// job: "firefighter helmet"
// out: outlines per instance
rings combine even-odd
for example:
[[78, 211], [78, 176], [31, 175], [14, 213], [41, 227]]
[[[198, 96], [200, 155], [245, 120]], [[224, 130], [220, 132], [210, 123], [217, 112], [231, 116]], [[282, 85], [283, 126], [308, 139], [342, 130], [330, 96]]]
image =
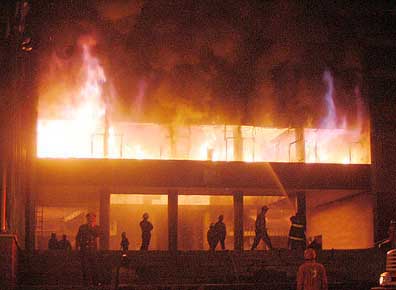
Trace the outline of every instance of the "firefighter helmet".
[[314, 249], [310, 248], [309, 248], [304, 251], [304, 259], [307, 260], [315, 260], [316, 258], [316, 253]]

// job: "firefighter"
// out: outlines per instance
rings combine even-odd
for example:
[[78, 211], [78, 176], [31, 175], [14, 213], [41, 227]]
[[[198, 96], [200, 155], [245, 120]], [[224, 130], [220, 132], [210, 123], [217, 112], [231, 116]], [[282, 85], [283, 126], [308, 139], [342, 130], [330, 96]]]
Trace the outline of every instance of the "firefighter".
[[121, 238], [120, 248], [123, 252], [128, 251], [129, 245], [129, 241], [127, 237], [126, 236], [126, 232], [122, 232]]
[[317, 252], [321, 250], [322, 250], [322, 237], [320, 236], [314, 236], [313, 240], [308, 244], [307, 248], [311, 248], [315, 250]]
[[218, 242], [218, 236], [216, 232], [215, 225], [214, 223], [211, 223], [209, 228], [207, 232], [207, 239], [209, 246], [209, 250], [211, 251], [215, 251], [216, 246]]
[[223, 215], [219, 215], [218, 220], [214, 226], [217, 237], [217, 239], [215, 247], [216, 247], [218, 242], [220, 242], [222, 250], [225, 250], [225, 246], [226, 230], [226, 226], [224, 222], [223, 223], [224, 217]]
[[96, 223], [96, 215], [91, 212], [86, 215], [87, 222], [80, 226], [76, 238], [76, 248], [79, 252], [81, 261], [83, 280], [85, 286], [88, 286], [91, 277], [93, 285], [100, 285], [99, 268], [97, 250], [97, 238], [101, 235], [100, 228]]
[[48, 249], [51, 250], [55, 250], [59, 249], [58, 245], [58, 241], [56, 235], [56, 233], [51, 233], [51, 236], [49, 240], [48, 241]]
[[255, 237], [253, 245], [252, 244], [251, 250], [255, 250], [257, 247], [261, 239], [262, 239], [271, 251], [273, 249], [272, 244], [267, 232], [266, 223], [266, 219], [265, 215], [269, 209], [267, 206], [263, 206], [260, 213], [257, 216], [255, 223]]
[[296, 290], [328, 290], [328, 287], [326, 271], [323, 265], [316, 262], [316, 251], [310, 248], [304, 251], [304, 256], [305, 262], [299, 267], [297, 275], [297, 286]]
[[58, 248], [61, 250], [71, 251], [72, 248], [69, 240], [67, 240], [67, 235], [63, 234], [62, 238], [58, 243]]
[[296, 215], [291, 217], [290, 219], [291, 223], [291, 226], [289, 231], [288, 242], [288, 248], [292, 250], [305, 250], [306, 246], [305, 225], [303, 218], [298, 212]]
[[144, 213], [143, 215], [143, 219], [140, 223], [140, 227], [142, 232], [142, 242], [140, 250], [144, 250], [147, 251], [148, 249], [151, 237], [151, 231], [153, 230], [153, 226], [151, 222], [149, 220], [148, 222], [149, 215], [148, 213]]

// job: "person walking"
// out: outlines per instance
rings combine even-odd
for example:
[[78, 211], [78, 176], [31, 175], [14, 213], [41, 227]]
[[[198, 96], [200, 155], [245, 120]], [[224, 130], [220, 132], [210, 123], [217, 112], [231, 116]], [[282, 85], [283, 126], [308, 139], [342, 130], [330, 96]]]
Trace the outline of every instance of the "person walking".
[[255, 250], [262, 239], [267, 246], [271, 251], [273, 249], [272, 244], [267, 232], [266, 223], [266, 219], [265, 215], [269, 209], [267, 206], [263, 206], [260, 213], [257, 216], [255, 224], [255, 237], [251, 250]]

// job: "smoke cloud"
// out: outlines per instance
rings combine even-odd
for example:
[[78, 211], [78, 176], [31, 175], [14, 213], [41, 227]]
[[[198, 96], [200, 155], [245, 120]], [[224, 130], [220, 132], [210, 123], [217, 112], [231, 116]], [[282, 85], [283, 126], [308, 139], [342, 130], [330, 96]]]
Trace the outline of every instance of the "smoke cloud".
[[176, 123], [238, 123], [277, 126], [319, 126], [328, 111], [325, 98], [328, 85], [323, 80], [324, 71], [328, 71], [334, 79], [334, 103], [337, 114], [336, 127], [346, 122], [350, 126], [355, 126], [366, 110], [360, 92], [362, 77], [361, 56], [352, 30], [353, 21], [342, 15], [335, 13], [330, 6], [313, 7], [303, 3], [298, 4], [293, 1], [248, 1], [212, 0], [192, 1], [146, 0], [88, 1], [82, 5], [70, 0], [42, 7], [47, 13], [48, 29], [39, 30], [41, 49], [40, 53], [41, 61], [40, 103], [50, 112], [73, 99], [60, 92], [79, 85], [79, 68], [81, 64], [81, 52], [78, 42], [87, 35], [96, 40], [94, 53], [100, 60], [106, 72], [108, 91], [111, 96], [109, 103], [113, 117], [141, 121]]

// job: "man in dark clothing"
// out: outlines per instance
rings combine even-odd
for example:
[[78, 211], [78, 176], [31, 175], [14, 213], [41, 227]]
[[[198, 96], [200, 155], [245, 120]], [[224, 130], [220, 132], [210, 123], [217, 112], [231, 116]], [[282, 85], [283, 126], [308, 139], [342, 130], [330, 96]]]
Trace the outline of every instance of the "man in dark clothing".
[[225, 250], [225, 246], [226, 230], [226, 226], [223, 221], [225, 216], [221, 215], [218, 218], [218, 220], [214, 227], [217, 235], [216, 247], [218, 242], [220, 242], [222, 250]]
[[299, 213], [295, 214], [297, 215], [290, 217], [291, 225], [289, 232], [288, 241], [288, 245], [289, 249], [294, 250], [305, 250], [306, 246], [305, 225], [303, 218]]
[[56, 237], [56, 233], [51, 233], [51, 236], [49, 240], [48, 241], [48, 249], [51, 250], [57, 250], [58, 248], [58, 242]]
[[215, 251], [216, 246], [218, 242], [218, 237], [217, 233], [215, 229], [215, 224], [213, 223], [211, 223], [207, 233], [207, 240], [209, 245], [210, 251]]
[[62, 241], [61, 239], [58, 243], [58, 248], [61, 250], [71, 251], [72, 247], [71, 246], [70, 241], [67, 240], [67, 236], [64, 234], [62, 237]]
[[127, 237], [126, 236], [126, 232], [122, 232], [121, 238], [122, 238], [120, 245], [120, 247], [123, 252], [128, 251], [129, 245], [129, 241]]
[[310, 248], [315, 250], [315, 252], [321, 251], [322, 249], [322, 236], [315, 236], [312, 241], [308, 244], [307, 248]]
[[269, 208], [267, 206], [263, 206], [261, 211], [257, 216], [255, 224], [255, 237], [254, 242], [251, 249], [252, 250], [256, 249], [261, 239], [262, 239], [269, 249], [273, 249], [270, 238], [269, 237], [267, 231], [266, 224], [266, 220], [265, 216]]
[[101, 235], [99, 226], [96, 225], [96, 215], [93, 213], [89, 213], [86, 215], [87, 223], [80, 226], [76, 238], [76, 249], [80, 251], [80, 255], [84, 285], [89, 285], [89, 274], [91, 277], [92, 281], [94, 285], [100, 285], [99, 272], [98, 258], [97, 253], [97, 238]]
[[149, 245], [151, 237], [151, 231], [153, 230], [153, 226], [149, 220], [148, 222], [149, 215], [148, 213], [144, 213], [143, 215], [143, 219], [140, 223], [140, 227], [142, 231], [142, 242], [140, 250], [148, 250]]

